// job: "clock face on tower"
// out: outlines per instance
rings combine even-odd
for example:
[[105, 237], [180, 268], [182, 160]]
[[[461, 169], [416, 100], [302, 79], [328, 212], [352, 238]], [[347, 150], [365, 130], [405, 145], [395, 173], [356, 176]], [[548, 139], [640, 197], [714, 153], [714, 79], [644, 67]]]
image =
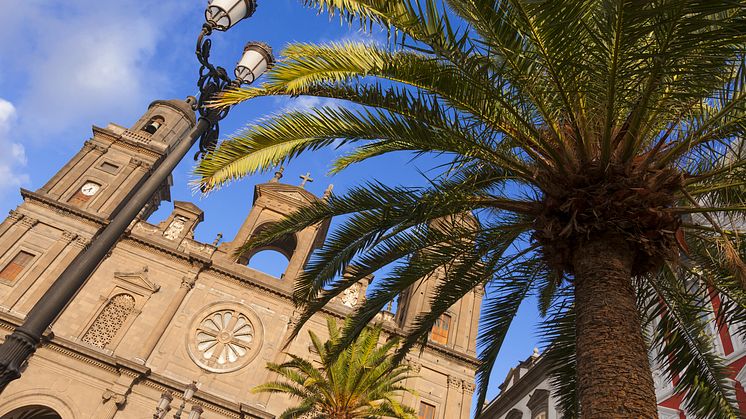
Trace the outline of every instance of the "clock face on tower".
[[93, 182], [86, 182], [80, 189], [81, 193], [87, 196], [92, 196], [100, 189], [100, 185]]

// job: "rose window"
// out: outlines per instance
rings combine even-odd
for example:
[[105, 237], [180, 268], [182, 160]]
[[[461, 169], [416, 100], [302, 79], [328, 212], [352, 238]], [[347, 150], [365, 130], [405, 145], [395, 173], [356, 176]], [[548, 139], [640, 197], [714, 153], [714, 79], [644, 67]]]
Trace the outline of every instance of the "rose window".
[[249, 316], [239, 311], [230, 309], [213, 311], [199, 320], [194, 327], [193, 340], [190, 344], [190, 354], [195, 362], [204, 368], [217, 372], [225, 372], [234, 370], [249, 362], [258, 349], [257, 332], [253, 322]]

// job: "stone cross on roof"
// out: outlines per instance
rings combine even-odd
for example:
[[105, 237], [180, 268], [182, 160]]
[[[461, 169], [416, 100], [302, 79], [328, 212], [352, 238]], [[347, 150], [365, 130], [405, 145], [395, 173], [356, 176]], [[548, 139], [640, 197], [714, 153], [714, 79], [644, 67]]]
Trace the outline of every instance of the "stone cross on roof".
[[310, 177], [310, 172], [308, 172], [304, 175], [299, 176], [302, 180], [300, 187], [304, 187], [307, 182], [313, 182], [314, 179]]

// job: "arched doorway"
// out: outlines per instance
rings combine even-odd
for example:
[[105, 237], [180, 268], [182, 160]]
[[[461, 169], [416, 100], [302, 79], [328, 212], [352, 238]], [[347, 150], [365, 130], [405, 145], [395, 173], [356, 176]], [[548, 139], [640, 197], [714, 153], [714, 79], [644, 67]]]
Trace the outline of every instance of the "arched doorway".
[[60, 415], [55, 411], [48, 407], [40, 405], [29, 405], [31, 406], [26, 406], [16, 409], [9, 413], [3, 415], [1, 419], [62, 419]]

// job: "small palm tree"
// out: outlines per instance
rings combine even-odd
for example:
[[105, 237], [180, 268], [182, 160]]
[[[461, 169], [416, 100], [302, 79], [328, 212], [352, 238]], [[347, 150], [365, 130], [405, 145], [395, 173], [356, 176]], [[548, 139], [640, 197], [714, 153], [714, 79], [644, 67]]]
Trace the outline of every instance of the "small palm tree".
[[[226, 92], [215, 104], [219, 107], [266, 95], [309, 95], [343, 100], [355, 106], [293, 111], [266, 119], [224, 142], [200, 162], [197, 172], [203, 191], [282, 163], [303, 152], [340, 144], [356, 146], [333, 164], [335, 172], [367, 159], [397, 151], [451, 156], [452, 164], [426, 188], [400, 188], [371, 183], [300, 210], [246, 244], [249, 248], [337, 215], [345, 220], [310, 261], [297, 283], [295, 297], [305, 310], [299, 326], [337, 295], [364, 276], [393, 264], [342, 334], [342, 343], [351, 341], [386, 304], [419, 279], [448, 266], [429, 312], [423, 312], [403, 343], [401, 354], [425, 338], [432, 324], [449, 307], [474, 288], [487, 285], [479, 336], [479, 410], [483, 403], [490, 374], [506, 334], [522, 300], [538, 295], [547, 339], [565, 415], [592, 418], [657, 418], [657, 405], [647, 352], [652, 346], [671, 377], [677, 376], [689, 410], [701, 416], [738, 417], [723, 366], [704, 333], [706, 317], [713, 314], [705, 294], [718, 295], [724, 303], [717, 315], [743, 326], [746, 315], [746, 248], [738, 241], [746, 231], [736, 221], [746, 216], [746, 150], [740, 138], [746, 133], [746, 9], [741, 0], [304, 0], [306, 4], [366, 27], [380, 25], [389, 31], [390, 46], [358, 42], [289, 45], [263, 86]], [[428, 228], [437, 220], [453, 220], [448, 228]], [[480, 223], [455, 222], [472, 212]], [[355, 274], [339, 277], [350, 263], [357, 267]]]
[[413, 410], [399, 402], [403, 392], [413, 392], [402, 385], [409, 376], [410, 367], [402, 364], [394, 364], [391, 352], [397, 345], [397, 339], [391, 339], [379, 346], [382, 330], [378, 327], [366, 328], [350, 345], [340, 352], [333, 350], [340, 340], [340, 334], [335, 321], [330, 318], [327, 322], [330, 339], [323, 343], [315, 333], [309, 331], [312, 344], [319, 357], [319, 365], [295, 355], [289, 355], [291, 360], [282, 364], [268, 363], [267, 368], [286, 380], [270, 382], [256, 387], [251, 392], [285, 393], [300, 402], [297, 406], [288, 408], [280, 415], [281, 419], [299, 418], [310, 419], [322, 419], [389, 418], [412, 419], [416, 417]]

